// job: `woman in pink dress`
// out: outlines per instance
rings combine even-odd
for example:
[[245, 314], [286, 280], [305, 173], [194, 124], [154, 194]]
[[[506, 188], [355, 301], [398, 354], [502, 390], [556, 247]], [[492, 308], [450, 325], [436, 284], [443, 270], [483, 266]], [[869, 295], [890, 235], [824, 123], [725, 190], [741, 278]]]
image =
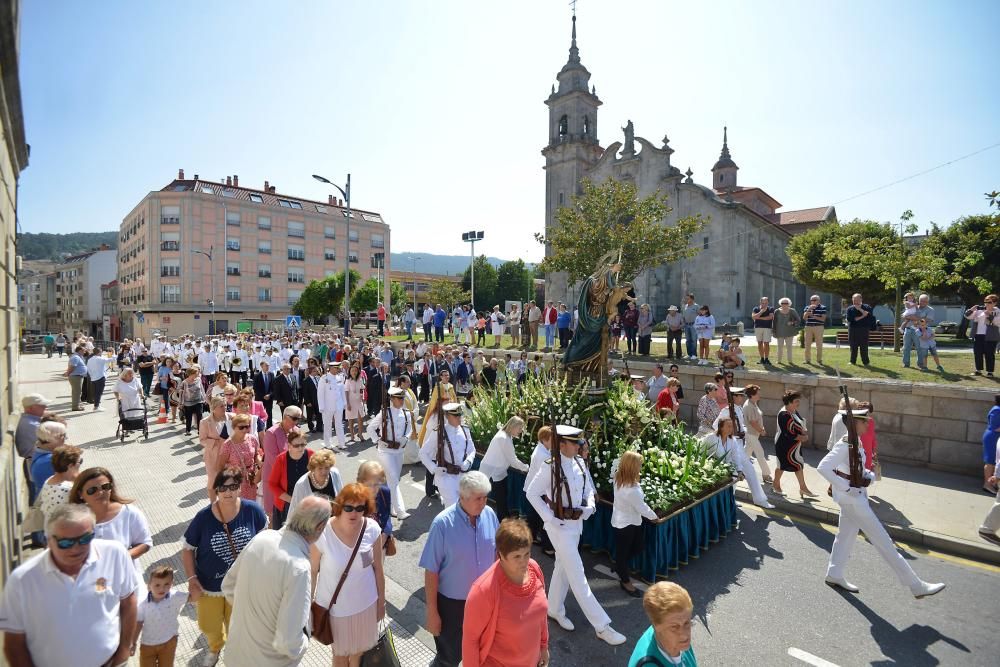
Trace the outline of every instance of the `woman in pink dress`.
[[347, 426], [350, 432], [348, 436], [360, 441], [364, 436], [363, 420], [365, 413], [365, 402], [363, 396], [365, 384], [359, 364], [355, 363], [349, 368], [348, 378], [345, 382], [345, 392], [346, 404], [345, 415], [347, 422]]
[[219, 470], [231, 467], [239, 469], [242, 473], [242, 481], [240, 495], [242, 499], [257, 501], [257, 485], [261, 479], [262, 457], [261, 448], [256, 434], [250, 434], [251, 420], [249, 415], [235, 414], [230, 421], [233, 431], [229, 439], [223, 443], [217, 462]]

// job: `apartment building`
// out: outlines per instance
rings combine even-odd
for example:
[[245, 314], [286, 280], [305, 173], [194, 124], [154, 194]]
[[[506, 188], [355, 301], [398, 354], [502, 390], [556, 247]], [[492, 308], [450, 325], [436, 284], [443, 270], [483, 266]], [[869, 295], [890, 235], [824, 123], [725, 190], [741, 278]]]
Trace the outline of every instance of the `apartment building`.
[[71, 337], [74, 332], [82, 332], [89, 336], [103, 339], [103, 315], [101, 287], [115, 279], [117, 271], [117, 251], [104, 245], [97, 249], [66, 258], [56, 266], [55, 296], [57, 317], [55, 328]]
[[266, 180], [261, 189], [240, 186], [237, 174], [220, 181], [186, 178], [182, 169], [176, 178], [158, 191], [149, 192], [123, 220], [120, 228], [118, 275], [122, 331], [124, 336], [176, 335], [191, 332], [201, 335], [214, 331], [235, 331], [238, 320], [284, 320], [308, 283], [344, 270], [345, 257], [365, 281], [374, 274], [372, 255], [384, 253], [389, 271], [389, 227], [377, 212], [352, 209], [349, 229], [345, 203], [330, 196], [325, 202], [280, 193]]
[[102, 338], [106, 341], [122, 341], [120, 318], [120, 298], [118, 280], [114, 280], [101, 286], [102, 318]]
[[58, 314], [56, 306], [56, 287], [57, 274], [53, 272], [33, 272], [23, 271], [18, 277], [18, 296], [21, 321], [21, 332], [28, 334], [40, 334], [50, 331], [50, 326], [58, 322]]

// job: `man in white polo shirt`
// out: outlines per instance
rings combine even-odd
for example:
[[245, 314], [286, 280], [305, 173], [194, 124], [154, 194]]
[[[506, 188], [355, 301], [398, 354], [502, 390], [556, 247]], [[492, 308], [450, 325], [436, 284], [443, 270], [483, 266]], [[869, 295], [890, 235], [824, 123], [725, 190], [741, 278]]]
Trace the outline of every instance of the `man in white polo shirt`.
[[13, 571], [6, 585], [0, 605], [0, 628], [4, 633], [4, 655], [10, 665], [127, 665], [137, 617], [137, 594], [139, 579], [131, 558], [123, 546], [117, 542], [94, 538], [95, 518], [86, 505], [69, 504], [57, 507], [47, 520], [48, 548]]

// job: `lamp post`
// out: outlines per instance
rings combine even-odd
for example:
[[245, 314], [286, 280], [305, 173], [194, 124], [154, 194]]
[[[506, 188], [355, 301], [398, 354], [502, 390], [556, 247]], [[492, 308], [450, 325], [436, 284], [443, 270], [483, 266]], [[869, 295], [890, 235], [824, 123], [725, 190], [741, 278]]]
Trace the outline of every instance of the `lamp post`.
[[344, 309], [345, 313], [344, 328], [345, 337], [350, 334], [350, 308], [349, 299], [350, 273], [350, 237], [351, 203], [351, 174], [347, 173], [346, 187], [342, 188], [325, 177], [313, 173], [313, 178], [321, 182], [335, 187], [343, 196], [346, 204], [347, 236], [345, 243], [346, 248], [345, 257], [344, 298]]
[[417, 310], [417, 295], [416, 272], [416, 262], [421, 260], [421, 257], [413, 257], [411, 258], [413, 269], [412, 268], [413, 280], [413, 302], [414, 312], [416, 316]]
[[462, 240], [471, 244], [470, 282], [470, 296], [471, 306], [475, 309], [474, 290], [474, 270], [475, 254], [474, 252], [475, 242], [484, 239], [484, 231], [471, 231], [462, 234]]
[[210, 292], [211, 298], [207, 301], [211, 308], [211, 319], [209, 323], [209, 335], [215, 335], [215, 310], [214, 287], [214, 246], [210, 246], [209, 251], [196, 250], [192, 250], [193, 253], [204, 255], [209, 259], [210, 265]]

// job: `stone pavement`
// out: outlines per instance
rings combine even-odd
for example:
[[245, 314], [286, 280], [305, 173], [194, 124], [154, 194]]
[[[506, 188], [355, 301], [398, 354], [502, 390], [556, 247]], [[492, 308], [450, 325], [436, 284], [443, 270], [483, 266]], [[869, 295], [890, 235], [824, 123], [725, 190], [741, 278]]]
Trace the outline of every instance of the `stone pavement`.
[[[202, 458], [197, 438], [185, 438], [182, 424], [155, 425], [156, 414], [151, 411], [149, 440], [143, 441], [140, 434], [131, 434], [123, 445], [115, 436], [117, 421], [116, 404], [111, 390], [117, 377], [110, 377], [103, 403], [105, 412], [69, 412], [69, 384], [61, 375], [66, 362], [36, 354], [20, 357], [21, 394], [38, 392], [53, 400], [52, 408], [67, 417], [69, 441], [85, 449], [85, 467], [102, 466], [112, 471], [122, 495], [136, 499], [136, 504], [147, 516], [153, 536], [154, 547], [138, 560], [144, 575], [156, 564], [169, 563], [178, 570], [178, 581], [184, 580], [180, 555], [182, 534], [197, 511], [207, 503]], [[417, 625], [423, 620], [423, 605], [414, 605], [407, 591], [391, 580], [393, 566], [402, 567], [404, 562], [391, 559], [387, 562], [387, 606], [399, 656], [403, 667], [426, 667], [434, 655], [432, 638]], [[177, 654], [177, 665], [199, 665], [207, 646], [197, 627], [194, 605], [188, 605], [182, 614]], [[329, 666], [332, 662], [329, 648], [313, 642], [302, 665], [312, 667]], [[346, 481], [354, 478], [360, 459], [338, 457], [338, 467]], [[139, 665], [137, 656], [129, 664]], [[313, 439], [309, 447], [317, 446]], [[177, 589], [186, 590], [183, 583]]]

